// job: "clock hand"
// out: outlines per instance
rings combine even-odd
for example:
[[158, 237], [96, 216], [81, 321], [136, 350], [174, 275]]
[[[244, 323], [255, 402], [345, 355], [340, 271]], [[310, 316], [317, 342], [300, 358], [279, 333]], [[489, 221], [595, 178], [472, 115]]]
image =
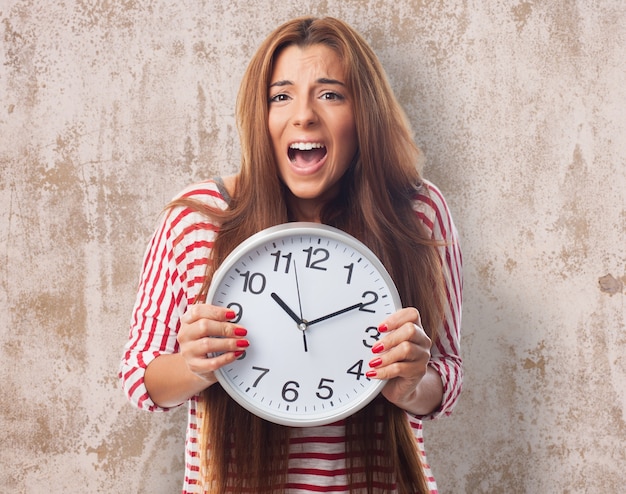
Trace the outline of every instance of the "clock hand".
[[358, 308], [361, 308], [363, 304], [362, 303], [358, 303], [353, 305], [337, 311], [326, 315], [316, 319], [307, 323], [309, 327], [310, 326], [317, 323], [331, 318], [342, 314]]
[[294, 259], [293, 265], [295, 277], [296, 287], [298, 298], [299, 310], [301, 323], [298, 324], [299, 329], [301, 329], [303, 338], [304, 351], [308, 353], [308, 348], [306, 336], [306, 331], [308, 324], [303, 321], [302, 316], [302, 308], [300, 291], [298, 278], [296, 264]]
[[294, 320], [299, 327], [304, 324], [301, 318], [297, 316], [281, 298], [274, 292], [271, 293], [271, 298], [276, 301], [281, 308]]

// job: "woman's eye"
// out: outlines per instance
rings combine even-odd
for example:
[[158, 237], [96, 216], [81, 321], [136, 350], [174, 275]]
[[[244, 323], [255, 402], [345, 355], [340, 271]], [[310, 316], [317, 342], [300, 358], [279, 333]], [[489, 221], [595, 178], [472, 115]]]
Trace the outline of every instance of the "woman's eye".
[[269, 101], [272, 102], [280, 102], [285, 101], [289, 98], [288, 97], [287, 95], [283, 93], [280, 93], [270, 97]]
[[322, 99], [327, 100], [340, 100], [344, 98], [339, 94], [332, 92], [327, 92], [322, 94]]

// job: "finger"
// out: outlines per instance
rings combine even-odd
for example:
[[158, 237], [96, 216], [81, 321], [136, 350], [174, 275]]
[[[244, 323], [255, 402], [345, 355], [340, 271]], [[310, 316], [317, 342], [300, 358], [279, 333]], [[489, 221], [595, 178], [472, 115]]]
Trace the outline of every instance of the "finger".
[[241, 337], [247, 335], [247, 330], [240, 326], [232, 323], [219, 321], [210, 319], [201, 319], [188, 327], [198, 338], [203, 337], [220, 337], [224, 338], [233, 337]]
[[421, 327], [421, 318], [418, 310], [412, 306], [398, 310], [382, 322], [379, 327], [379, 331], [384, 332], [395, 330], [407, 323], [414, 323]]
[[212, 355], [222, 353], [243, 351], [250, 346], [249, 340], [242, 338], [218, 338], [209, 337], [198, 340], [196, 345], [194, 347], [194, 353], [201, 355]]
[[192, 304], [181, 318], [181, 322], [187, 324], [191, 324], [201, 319], [209, 319], [221, 321], [228, 321], [236, 318], [236, 312], [230, 308], [220, 307], [208, 304]]
[[198, 320], [191, 324], [182, 323], [176, 339], [181, 344], [207, 337], [234, 338], [240, 338], [247, 335], [247, 330], [239, 325], [232, 323], [203, 318]]
[[416, 345], [405, 342], [405, 344], [399, 346], [380, 356], [376, 356], [369, 361], [370, 370], [366, 373], [366, 377], [382, 379], [392, 379], [398, 377], [403, 377], [409, 379], [414, 379], [424, 375], [430, 358], [430, 352]]
[[369, 363], [369, 367], [384, 367], [397, 362], [419, 362], [423, 361], [427, 362], [430, 358], [430, 349], [427, 347], [421, 346], [409, 341], [405, 340], [394, 346], [389, 347], [380, 352], [375, 352]]
[[[374, 378], [382, 380], [389, 380], [397, 378], [416, 379], [425, 373], [426, 364], [416, 361], [404, 361], [398, 362], [394, 361], [394, 362], [387, 364], [376, 365], [370, 368], [366, 373], [366, 377], [370, 378]], [[377, 363], [371, 360], [370, 365], [375, 364]]]
[[[379, 354], [386, 352], [403, 344], [414, 345], [429, 350], [432, 344], [431, 340], [422, 328], [413, 323], [405, 323], [397, 329], [388, 333], [378, 342], [372, 348], [373, 354]], [[406, 351], [410, 347], [404, 347]]]
[[195, 358], [188, 361], [188, 368], [193, 372], [201, 376], [209, 376], [217, 370], [224, 366], [233, 362], [243, 354], [242, 350], [237, 352], [228, 352], [209, 357], [205, 355], [201, 358]]

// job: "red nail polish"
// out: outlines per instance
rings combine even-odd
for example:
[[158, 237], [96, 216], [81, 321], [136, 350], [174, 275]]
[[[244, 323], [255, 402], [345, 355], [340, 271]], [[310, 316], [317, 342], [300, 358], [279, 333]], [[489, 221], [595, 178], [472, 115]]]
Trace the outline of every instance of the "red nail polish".
[[372, 349], [372, 352], [376, 354], [380, 353], [384, 350], [384, 346], [382, 343], [378, 343], [374, 345]]
[[237, 347], [244, 348], [248, 347], [249, 345], [249, 344], [248, 340], [240, 339], [241, 340], [237, 340], [236, 343]]
[[382, 363], [382, 359], [380, 358], [375, 358], [369, 362], [369, 366], [373, 368], [376, 367], [380, 366]]
[[375, 370], [371, 370], [367, 372], [366, 373], [366, 377], [371, 378], [373, 378], [377, 376], [377, 372]]
[[382, 333], [384, 333], [388, 331], [388, 326], [386, 324], [382, 324], [378, 327], [378, 331]]
[[233, 319], [237, 316], [236, 315], [235, 311], [231, 310], [227, 310], [225, 314], [225, 318], [229, 320], [232, 319]]
[[236, 336], [245, 336], [247, 335], [247, 331], [245, 328], [237, 327], [234, 330], [235, 337]]
[[245, 352], [246, 351], [235, 351], [234, 354], [236, 358], [238, 358], [242, 356]]

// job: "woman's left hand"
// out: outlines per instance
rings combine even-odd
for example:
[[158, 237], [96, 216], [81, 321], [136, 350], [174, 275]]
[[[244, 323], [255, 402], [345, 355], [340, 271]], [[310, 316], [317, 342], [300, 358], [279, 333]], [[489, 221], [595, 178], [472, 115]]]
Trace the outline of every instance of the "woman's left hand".
[[398, 311], [381, 323], [378, 330], [385, 336], [372, 348], [373, 356], [369, 363], [370, 369], [366, 377], [389, 380], [381, 393], [391, 402], [401, 407], [414, 400], [418, 386], [426, 374], [430, 356], [431, 340], [421, 327], [420, 313], [414, 308], [405, 308]]

